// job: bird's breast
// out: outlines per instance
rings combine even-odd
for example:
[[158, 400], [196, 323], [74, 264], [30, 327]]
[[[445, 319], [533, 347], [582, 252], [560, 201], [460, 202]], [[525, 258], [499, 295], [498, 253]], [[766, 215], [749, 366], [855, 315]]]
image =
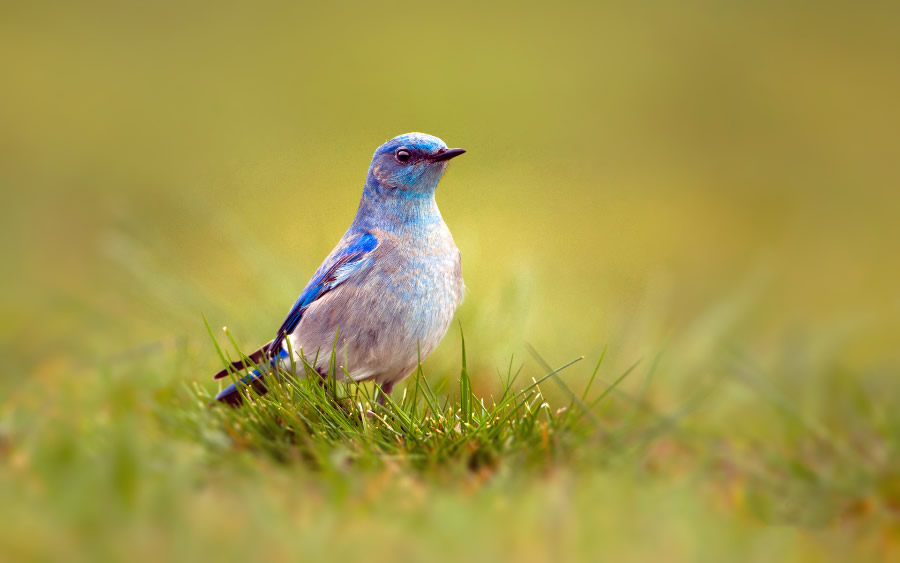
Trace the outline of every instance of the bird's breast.
[[410, 305], [429, 310], [436, 307], [453, 311], [461, 300], [462, 282], [459, 252], [446, 226], [441, 223], [440, 228], [430, 229], [415, 236], [386, 237], [386, 243], [377, 250], [383, 250], [382, 256], [375, 256], [375, 266], [400, 301], [405, 301]]

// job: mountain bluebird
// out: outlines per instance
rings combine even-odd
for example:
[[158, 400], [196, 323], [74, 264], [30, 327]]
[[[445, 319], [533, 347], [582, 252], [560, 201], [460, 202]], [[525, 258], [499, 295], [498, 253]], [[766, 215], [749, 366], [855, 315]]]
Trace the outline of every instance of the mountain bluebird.
[[[414, 370], [418, 362], [434, 350], [446, 332], [463, 295], [460, 254], [435, 202], [435, 191], [450, 159], [465, 153], [465, 149], [449, 149], [441, 139], [421, 133], [407, 133], [380, 145], [373, 156], [356, 216], [346, 233], [310, 280], [271, 341], [248, 357], [258, 366], [295, 366], [302, 375], [304, 361], [324, 378], [328, 375], [334, 349], [338, 379], [347, 374], [355, 381], [373, 380], [387, 393]], [[234, 405], [242, 403], [241, 393], [232, 384], [217, 395], [216, 399]], [[236, 384], [253, 386], [261, 394], [266, 392], [261, 373], [256, 369]], [[251, 362], [233, 362], [232, 369], [248, 368]], [[214, 375], [217, 379], [229, 375], [229, 368]]]

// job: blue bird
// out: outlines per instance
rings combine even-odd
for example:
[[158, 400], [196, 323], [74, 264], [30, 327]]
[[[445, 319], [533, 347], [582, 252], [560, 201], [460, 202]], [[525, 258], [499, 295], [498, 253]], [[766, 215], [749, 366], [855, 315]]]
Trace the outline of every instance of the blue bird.
[[[215, 375], [216, 380], [250, 365], [296, 367], [302, 376], [304, 361], [327, 378], [333, 349], [336, 353], [337, 378], [347, 375], [356, 381], [374, 380], [387, 394], [434, 350], [443, 337], [464, 294], [460, 254], [435, 202], [435, 190], [451, 159], [467, 152], [457, 148], [451, 149], [440, 139], [423, 133], [409, 133], [393, 138], [375, 150], [356, 215], [348, 230], [305, 287], [271, 341], [248, 357], [252, 362], [238, 361]], [[219, 393], [215, 399], [234, 405], [242, 403], [241, 393], [233, 384]], [[236, 383], [266, 393], [259, 369], [254, 371]]]

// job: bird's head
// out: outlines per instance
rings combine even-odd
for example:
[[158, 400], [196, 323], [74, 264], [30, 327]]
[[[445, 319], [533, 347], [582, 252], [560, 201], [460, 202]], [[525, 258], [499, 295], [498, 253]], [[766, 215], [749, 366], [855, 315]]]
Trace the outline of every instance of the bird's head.
[[379, 147], [374, 154], [367, 179], [367, 184], [376, 183], [382, 192], [393, 193], [399, 196], [426, 196], [434, 193], [450, 159], [467, 152], [463, 149], [449, 149], [441, 139], [422, 133], [408, 133], [394, 138]]

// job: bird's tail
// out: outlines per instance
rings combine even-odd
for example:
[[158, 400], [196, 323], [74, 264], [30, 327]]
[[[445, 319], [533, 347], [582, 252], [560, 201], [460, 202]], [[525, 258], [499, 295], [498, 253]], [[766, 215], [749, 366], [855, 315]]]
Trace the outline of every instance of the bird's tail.
[[241, 405], [243, 401], [243, 396], [238, 387], [244, 387], [251, 386], [258, 394], [263, 395], [269, 391], [263, 382], [263, 374], [258, 370], [254, 370], [250, 374], [242, 378], [235, 383], [228, 386], [216, 395], [215, 400], [235, 407]]
[[[241, 392], [241, 388], [251, 387], [260, 395], [266, 394], [268, 390], [263, 381], [265, 373], [259, 369], [255, 369], [247, 375], [240, 378], [237, 382], [230, 385], [216, 395], [215, 400], [221, 402], [234, 406], [238, 406], [242, 404], [243, 400], [243, 396]], [[268, 365], [269, 368], [274, 368], [276, 364], [285, 360], [288, 356], [288, 352], [282, 348], [277, 355], [269, 360]], [[219, 378], [229, 373], [228, 367], [222, 372], [217, 373], [215, 377]], [[248, 357], [253, 361], [258, 361], [253, 357], [266, 348], [264, 347]], [[248, 365], [246, 363], [240, 363], [242, 368]]]

